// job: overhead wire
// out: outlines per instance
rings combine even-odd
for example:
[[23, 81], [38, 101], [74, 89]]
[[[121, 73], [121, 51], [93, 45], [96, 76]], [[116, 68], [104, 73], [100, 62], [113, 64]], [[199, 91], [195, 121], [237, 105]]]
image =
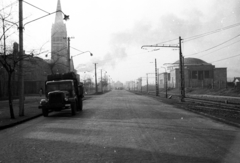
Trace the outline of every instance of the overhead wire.
[[212, 53], [220, 50], [228, 47], [239, 42], [240, 42], [240, 40], [236, 41], [230, 44], [218, 49], [213, 51], [201, 56], [199, 56], [200, 58]]
[[[186, 42], [196, 39], [210, 35], [215, 33], [222, 32], [222, 31], [230, 29], [235, 27], [240, 26], [240, 22], [235, 24], [234, 24], [221, 28], [211, 31], [196, 35], [185, 38], [184, 38], [183, 42]], [[176, 39], [167, 40], [159, 43], [153, 44], [156, 45], [161, 44], [177, 40], [180, 38], [174, 38]]]
[[237, 24], [234, 24], [221, 28], [208, 32], [200, 34], [194, 36], [188, 37], [184, 39], [184, 42], [186, 42], [196, 39], [210, 35], [215, 33], [222, 32], [222, 31], [230, 29], [235, 27], [240, 26], [240, 23], [235, 23]]
[[174, 39], [173, 39], [161, 42], [156, 44], [156, 45], [165, 43], [174, 41], [180, 39], [178, 38]]
[[240, 36], [240, 34], [237, 35], [228, 40], [214, 46], [210, 48], [206, 49], [202, 51], [187, 55], [185, 56], [191, 56], [199, 54], [210, 50], [220, 46], [231, 41], [236, 38]]
[[30, 3], [25, 1], [25, 0], [22, 1], [29, 5], [35, 8], [37, 8], [37, 9], [42, 11], [48, 14], [50, 14], [50, 13], [34, 5]]
[[80, 50], [71, 46], [70, 45], [71, 48], [77, 51], [82, 52], [84, 52]]
[[232, 58], [234, 58], [240, 56], [240, 54], [236, 55], [229, 57], [218, 60], [211, 62], [212, 63], [213, 63], [225, 60]]

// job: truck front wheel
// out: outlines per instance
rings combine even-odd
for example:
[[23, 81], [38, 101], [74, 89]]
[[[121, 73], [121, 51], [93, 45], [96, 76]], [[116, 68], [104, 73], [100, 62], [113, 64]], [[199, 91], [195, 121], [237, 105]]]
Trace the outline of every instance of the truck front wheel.
[[82, 111], [83, 106], [83, 102], [82, 99], [79, 99], [79, 103], [78, 110], [81, 111]]
[[77, 110], [76, 106], [76, 102], [75, 102], [71, 104], [71, 111], [72, 115], [76, 115], [76, 108]]
[[44, 108], [42, 108], [42, 113], [44, 117], [47, 117], [48, 115], [48, 109]]

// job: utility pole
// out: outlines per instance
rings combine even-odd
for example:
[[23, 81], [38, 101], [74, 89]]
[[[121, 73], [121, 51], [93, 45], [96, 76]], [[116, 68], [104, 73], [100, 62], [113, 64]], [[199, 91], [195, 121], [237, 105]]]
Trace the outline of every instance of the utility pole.
[[184, 63], [182, 54], [181, 43], [182, 40], [180, 36], [179, 39], [179, 45], [143, 45], [142, 48], [145, 47], [162, 47], [175, 48], [179, 48], [179, 65], [180, 79], [181, 77], [180, 84], [180, 90], [181, 94], [180, 101], [183, 102], [184, 102], [185, 94], [185, 90], [184, 75]]
[[184, 70], [183, 61], [184, 63], [183, 59], [181, 47], [181, 42], [182, 40], [180, 36], [179, 39], [179, 68], [180, 72], [181, 84], [180, 82], [181, 86], [180, 88], [181, 94], [181, 102], [184, 102], [185, 94], [185, 89], [184, 74]]
[[168, 85], [168, 74], [165, 67], [161, 67], [165, 69], [164, 77], [165, 83], [165, 96], [167, 99], [168, 95], [167, 93]]
[[68, 63], [69, 73], [71, 70], [71, 66], [70, 68], [71, 64], [70, 53], [70, 37], [66, 38], [68, 39], [68, 56], [67, 57]]
[[20, 60], [19, 65], [19, 77], [18, 75], [19, 81], [18, 79], [19, 85], [19, 116], [24, 116], [24, 98], [25, 100], [24, 93], [24, 83], [23, 60], [23, 6], [22, 4], [23, 0], [19, 0], [19, 56]]
[[142, 76], [140, 79], [140, 85], [141, 83], [140, 87], [141, 85], [141, 94], [142, 92]]
[[147, 84], [147, 95], [148, 93], [148, 73], [146, 74], [147, 78], [146, 80]]
[[158, 76], [157, 65], [157, 61], [155, 58], [155, 80], [156, 92], [156, 96], [160, 95], [159, 94], [158, 83]]
[[68, 38], [64, 37], [65, 40], [66, 38], [68, 43], [67, 50], [68, 48], [67, 58], [67, 62], [68, 66], [67, 64], [68, 70], [69, 73], [71, 70], [71, 62], [70, 49], [70, 39], [75, 38], [73, 37], [66, 37]]
[[102, 68], [101, 71], [101, 92], [103, 92], [102, 79]]
[[98, 93], [98, 88], [97, 81], [97, 77], [96, 64], [98, 63], [94, 63], [95, 65], [95, 92]]

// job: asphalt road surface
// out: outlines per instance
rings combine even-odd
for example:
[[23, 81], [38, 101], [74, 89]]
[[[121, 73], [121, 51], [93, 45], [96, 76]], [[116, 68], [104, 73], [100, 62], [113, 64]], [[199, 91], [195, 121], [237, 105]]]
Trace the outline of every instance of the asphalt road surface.
[[207, 163], [209, 162], [224, 163], [240, 162], [240, 130], [197, 114], [192, 113], [172, 105], [168, 104], [161, 100], [153, 99], [149, 97], [138, 95], [122, 90], [118, 90], [101, 95], [92, 97], [84, 102], [84, 111], [72, 117], [69, 109], [61, 112], [50, 113], [50, 117], [41, 117], [27, 122], [16, 127], [0, 131], [0, 162], [20, 162], [24, 163], [29, 162], [95, 162], [127, 162], [131, 163], [150, 162], [163, 163], [167, 162], [172, 163], [198, 163], [196, 162]]

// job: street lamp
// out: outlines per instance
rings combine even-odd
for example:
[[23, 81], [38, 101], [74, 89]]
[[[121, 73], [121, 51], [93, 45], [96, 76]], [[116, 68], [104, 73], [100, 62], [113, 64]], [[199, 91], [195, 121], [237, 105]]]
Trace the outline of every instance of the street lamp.
[[160, 67], [165, 69], [165, 74], [164, 72], [165, 76], [164, 74], [165, 78], [165, 84], [166, 82], [165, 86], [166, 88], [165, 87], [166, 91], [166, 96], [165, 94], [166, 98], [168, 97], [167, 93], [168, 83], [167, 85], [168, 81], [168, 75], [166, 69], [166, 67]]
[[84, 53], [88, 53], [87, 52], [90, 53], [90, 56], [94, 56], [93, 55], [90, 51], [86, 51], [84, 52], [82, 52], [73, 56], [71, 56], [71, 60], [74, 56], [75, 57]]
[[[90, 53], [90, 56], [94, 56], [93, 55], [90, 51], [86, 51], [84, 52], [82, 52], [73, 56], [72, 55], [70, 60], [69, 58], [69, 73], [71, 70], [71, 65], [70, 67], [71, 63], [71, 59], [73, 62], [73, 57], [75, 57], [84, 53], [88, 53], [87, 52]], [[73, 69], [74, 69], [74, 68], [73, 67]]]
[[[64, 15], [64, 20], [68, 20], [69, 19], [69, 15], [65, 15], [61, 10], [54, 11], [56, 12], [48, 13], [48, 14], [33, 20], [28, 22], [23, 25], [23, 6], [22, 4], [23, 0], [19, 0], [19, 26], [16, 24], [18, 23], [12, 23], [16, 25], [17, 25], [19, 29], [19, 54], [21, 57], [22, 59], [23, 55], [23, 32], [24, 26], [25, 26], [30, 23], [38, 20], [55, 13], [58, 12], [62, 12]], [[24, 116], [24, 86], [23, 67], [23, 63], [24, 62], [20, 61], [19, 66], [19, 99], [19, 114], [20, 116]]]

